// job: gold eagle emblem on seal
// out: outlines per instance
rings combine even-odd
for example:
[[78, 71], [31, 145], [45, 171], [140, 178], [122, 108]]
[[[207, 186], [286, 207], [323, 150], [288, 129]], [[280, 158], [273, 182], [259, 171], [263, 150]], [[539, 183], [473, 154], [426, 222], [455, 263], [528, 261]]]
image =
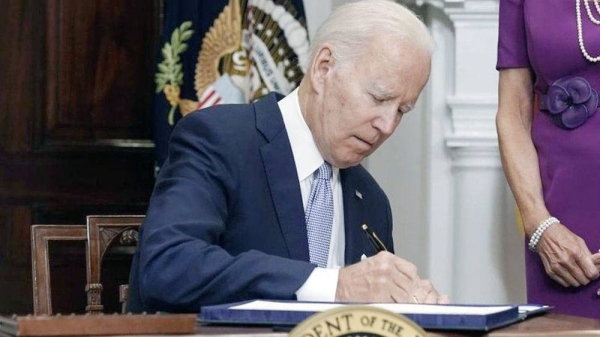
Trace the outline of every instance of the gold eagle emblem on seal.
[[218, 104], [251, 102], [271, 91], [287, 94], [298, 85], [304, 73], [304, 68], [308, 55], [308, 36], [304, 22], [298, 19], [298, 14], [290, 0], [280, 0], [276, 3], [272, 0], [230, 0], [223, 9], [203, 38], [198, 54], [194, 77], [195, 98], [180, 98], [180, 91], [169, 87], [162, 88], [166, 97], [172, 107], [178, 107], [183, 116], [198, 109]]

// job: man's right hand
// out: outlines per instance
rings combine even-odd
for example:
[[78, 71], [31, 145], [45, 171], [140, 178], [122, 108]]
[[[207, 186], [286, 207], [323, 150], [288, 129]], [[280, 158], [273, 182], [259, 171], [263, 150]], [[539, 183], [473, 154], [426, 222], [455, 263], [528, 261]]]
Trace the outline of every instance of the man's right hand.
[[449, 303], [448, 296], [439, 294], [435, 289], [430, 281], [420, 279], [417, 273], [417, 268], [411, 263], [388, 252], [381, 252], [360, 262], [340, 269], [336, 293], [336, 301], [357, 302], [383, 302], [418, 303]]

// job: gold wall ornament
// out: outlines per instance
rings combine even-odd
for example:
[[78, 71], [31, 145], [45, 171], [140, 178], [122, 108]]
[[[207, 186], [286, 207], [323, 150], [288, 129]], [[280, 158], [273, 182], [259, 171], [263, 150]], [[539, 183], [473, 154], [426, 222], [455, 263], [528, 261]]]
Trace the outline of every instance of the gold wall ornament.
[[215, 82], [220, 77], [219, 66], [221, 58], [241, 48], [242, 36], [242, 15], [239, 0], [230, 0], [213, 24], [202, 40], [202, 47], [199, 52], [195, 73], [195, 78], [194, 85], [198, 99], [200, 98], [208, 86]]
[[325, 311], [311, 316], [295, 327], [289, 334], [290, 337], [371, 337], [379, 336], [386, 337], [422, 337], [427, 336], [426, 332], [414, 322], [403, 315], [379, 308], [373, 307], [349, 305]]
[[174, 113], [180, 101], [180, 89], [183, 84], [183, 67], [181, 63], [180, 55], [188, 48], [186, 41], [190, 39], [193, 34], [192, 25], [192, 21], [185, 21], [179, 27], [175, 29], [171, 35], [170, 42], [166, 42], [161, 51], [163, 58], [162, 62], [158, 64], [158, 70], [155, 75], [156, 93], [163, 91], [171, 107], [168, 116], [168, 124], [174, 126]]
[[[185, 45], [184, 41], [178, 41], [183, 37], [189, 38], [184, 31], [192, 26], [182, 26], [175, 30], [171, 39], [171, 44], [167, 43], [163, 49], [164, 60], [159, 66], [160, 72], [156, 74], [157, 91], [162, 90], [171, 107], [168, 124], [173, 125], [173, 113], [177, 107], [182, 117], [196, 110], [219, 104], [233, 104], [253, 102], [272, 91], [287, 95], [299, 84], [304, 72], [302, 67], [308, 56], [308, 35], [303, 19], [298, 17], [298, 13], [290, 0], [229, 0], [210, 27], [204, 34], [198, 53], [194, 74], [194, 83], [195, 97], [181, 97], [183, 81], [183, 74], [179, 55], [170, 55], [177, 50], [173, 45]], [[172, 69], [179, 73], [173, 74]]]
[[197, 101], [192, 98], [183, 99], [179, 102], [180, 112], [184, 115], [194, 110], [218, 104], [231, 104], [252, 102], [272, 91], [287, 95], [300, 83], [304, 73], [302, 67], [308, 57], [308, 34], [302, 19], [297, 19], [298, 13], [290, 0], [230, 0], [203, 38], [196, 65], [194, 86]]

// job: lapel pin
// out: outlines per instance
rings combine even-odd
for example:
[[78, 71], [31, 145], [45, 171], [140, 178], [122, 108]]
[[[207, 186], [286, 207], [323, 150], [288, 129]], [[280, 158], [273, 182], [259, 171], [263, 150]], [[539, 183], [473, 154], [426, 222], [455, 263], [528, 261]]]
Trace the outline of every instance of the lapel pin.
[[358, 198], [362, 200], [363, 199], [362, 194], [362, 193], [357, 190], [355, 190], [355, 194]]

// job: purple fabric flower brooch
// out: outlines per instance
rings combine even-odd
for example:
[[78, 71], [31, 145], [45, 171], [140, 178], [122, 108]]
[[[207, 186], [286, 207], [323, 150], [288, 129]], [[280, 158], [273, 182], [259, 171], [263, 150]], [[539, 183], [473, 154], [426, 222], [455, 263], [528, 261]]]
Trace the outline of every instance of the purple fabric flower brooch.
[[540, 102], [540, 110], [545, 110], [551, 117], [553, 122], [560, 127], [567, 129], [574, 129], [580, 126], [595, 113], [599, 102], [598, 92], [591, 87], [586, 79], [579, 77], [564, 77], [555, 81], [549, 88], [547, 94], [541, 97]]

